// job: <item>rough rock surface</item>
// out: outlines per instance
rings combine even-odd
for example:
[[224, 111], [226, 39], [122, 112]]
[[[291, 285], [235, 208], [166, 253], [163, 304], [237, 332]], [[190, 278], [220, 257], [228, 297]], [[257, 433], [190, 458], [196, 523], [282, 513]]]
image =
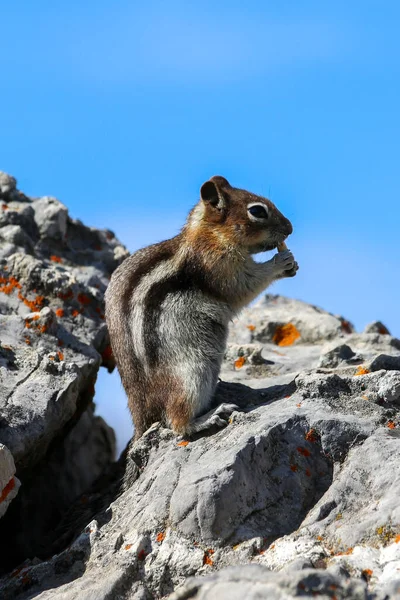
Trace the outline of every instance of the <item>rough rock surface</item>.
[[17, 495], [20, 484], [19, 480], [15, 476], [16, 470], [14, 460], [11, 453], [6, 446], [0, 443], [0, 518], [4, 515], [8, 508], [11, 502], [15, 497]]
[[[0, 522], [0, 540], [7, 539], [7, 552], [0, 565], [1, 570], [24, 558], [38, 553], [45, 533], [53, 528], [72, 501], [83, 492], [114, 458], [114, 434], [102, 419], [94, 416], [92, 402], [97, 372], [101, 364], [112, 368], [103, 310], [103, 295], [112, 272], [127, 253], [112, 232], [92, 229], [69, 217], [66, 207], [53, 197], [31, 199], [17, 190], [15, 179], [0, 171], [0, 443], [0, 457], [8, 450], [15, 463], [22, 484], [18, 495]], [[16, 495], [18, 484], [4, 499], [8, 504]], [[2, 472], [4, 461], [0, 458], [0, 489], [4, 485]], [[34, 517], [27, 528], [27, 521], [33, 513]], [[0, 500], [0, 515], [5, 513]]]
[[298, 301], [268, 295], [234, 322], [215, 402], [234, 402], [241, 407], [225, 429], [211, 431], [186, 441], [178, 441], [169, 430], [155, 424], [127, 453], [68, 513], [39, 557], [28, 557], [20, 567], [0, 580], [0, 596], [5, 599], [148, 599], [166, 597], [176, 600], [191, 598], [213, 600], [312, 597], [380, 600], [400, 597], [400, 511], [398, 499], [400, 480], [400, 341], [382, 330], [380, 322], [359, 335], [348, 321]]

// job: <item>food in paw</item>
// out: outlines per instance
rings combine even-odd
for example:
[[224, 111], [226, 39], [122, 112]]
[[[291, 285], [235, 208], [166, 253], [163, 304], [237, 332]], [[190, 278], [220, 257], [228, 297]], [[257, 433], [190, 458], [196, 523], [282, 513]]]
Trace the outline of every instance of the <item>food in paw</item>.
[[283, 242], [277, 246], [278, 253], [279, 252], [283, 252], [283, 251], [288, 249], [286, 244], [287, 243]]

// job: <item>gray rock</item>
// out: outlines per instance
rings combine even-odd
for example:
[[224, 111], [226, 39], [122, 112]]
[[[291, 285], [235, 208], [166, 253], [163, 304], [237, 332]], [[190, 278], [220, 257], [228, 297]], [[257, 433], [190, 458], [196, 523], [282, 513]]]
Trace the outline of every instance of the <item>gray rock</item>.
[[[107, 424], [93, 416], [92, 400], [97, 373], [101, 364], [112, 370], [113, 365], [104, 318], [103, 295], [112, 272], [127, 253], [111, 232], [92, 229], [69, 217], [66, 207], [53, 198], [29, 199], [17, 190], [15, 179], [0, 172], [0, 193], [3, 201], [0, 205], [0, 442], [11, 452], [21, 484], [20, 492], [0, 522], [0, 539], [8, 539], [6, 559], [1, 561], [1, 569], [26, 557], [33, 557], [68, 507], [102, 472], [114, 459], [114, 438]], [[26, 517], [29, 513], [35, 515], [29, 526]], [[8, 495], [8, 503], [18, 490], [15, 484], [13, 494]]]
[[291, 573], [274, 573], [258, 565], [248, 565], [227, 568], [206, 577], [191, 578], [178, 590], [169, 596], [169, 600], [182, 600], [190, 598], [196, 600], [259, 600], [263, 598], [274, 600], [288, 600], [292, 598], [302, 597], [335, 598], [340, 599], [367, 600], [368, 596], [366, 583], [349, 577], [340, 577], [328, 571], [314, 570], [308, 569]]
[[370, 367], [370, 371], [375, 371], [383, 369], [386, 370], [396, 370], [400, 371], [400, 356], [392, 356], [388, 355], [380, 354], [371, 362]]
[[[360, 396], [378, 388], [387, 374], [380, 371], [362, 377], [314, 372], [298, 376], [290, 397], [283, 398], [279, 389], [266, 405], [262, 390], [247, 392], [252, 402], [244, 412], [234, 414], [229, 428], [192, 441], [186, 446], [180, 445], [169, 430], [154, 426], [131, 448], [130, 459], [135, 465], [134, 476], [120, 496], [93, 521], [70, 548], [46, 562], [26, 565], [25, 574], [33, 583], [28, 592], [36, 595], [49, 580], [54, 585], [63, 585], [58, 592], [63, 599], [73, 598], [85, 591], [88, 597], [104, 598], [124, 593], [129, 597], [160, 597], [174, 591], [190, 576], [206, 574], [229, 565], [254, 563], [289, 574], [270, 578], [271, 593], [296, 593], [285, 588], [296, 579], [299, 568], [328, 568], [344, 598], [350, 589], [366, 591], [366, 578], [370, 578], [370, 585], [380, 591], [393, 584], [393, 575], [400, 564], [400, 545], [395, 542], [400, 525], [397, 495], [400, 473], [398, 457], [400, 438], [382, 423], [387, 421], [385, 408]], [[76, 557], [68, 584], [57, 575], [58, 565], [78, 553], [86, 568], [82, 575]], [[3, 583], [5, 597], [18, 597], [18, 582], [7, 578]], [[315, 584], [324, 592], [324, 572], [313, 571]], [[235, 593], [231, 585], [220, 593]], [[246, 585], [239, 576], [237, 586]], [[43, 592], [42, 599], [51, 592]]]
[[349, 346], [345, 344], [341, 344], [325, 352], [321, 357], [319, 364], [320, 367], [325, 368], [334, 368], [338, 367], [342, 363], [350, 364], [356, 362], [362, 362], [362, 357], [356, 355]]
[[364, 333], [376, 333], [384, 335], [390, 335], [390, 333], [388, 329], [382, 322], [378, 321], [374, 321], [366, 326], [364, 330]]
[[[9, 548], [7, 558], [2, 560], [2, 566], [7, 562], [11, 565], [20, 561], [20, 556], [40, 556], [47, 553], [47, 544], [54, 528], [75, 500], [84, 492], [89, 489], [92, 484], [115, 458], [115, 434], [100, 417], [94, 416], [92, 405], [79, 417], [76, 414], [76, 422], [69, 423], [65, 435], [53, 440], [52, 444], [43, 459], [31, 467], [21, 470], [22, 488], [23, 493], [14, 501], [7, 520], [2, 522], [0, 530], [3, 536], [12, 537], [13, 543]], [[35, 515], [27, 527], [24, 517], [27, 515]]]
[[17, 495], [20, 484], [19, 480], [15, 476], [16, 469], [12, 455], [6, 446], [0, 443], [0, 518], [5, 514], [11, 502]]
[[290, 324], [297, 330], [295, 343], [311, 343], [328, 340], [338, 337], [343, 337], [354, 331], [352, 324], [343, 318], [335, 316], [319, 308], [300, 301], [270, 294], [266, 294], [259, 302], [243, 311], [239, 317], [234, 321], [231, 331], [231, 341], [236, 343], [267, 342], [274, 342], [278, 345], [286, 346], [289, 336], [279, 342], [279, 330], [282, 326]]
[[[189, 442], [176, 440], [171, 431], [155, 423], [114, 465], [108, 465], [114, 445], [108, 427], [93, 416], [88, 381], [95, 376], [100, 362], [112, 369], [112, 358], [107, 350], [107, 333], [99, 312], [110, 272], [125, 253], [111, 232], [92, 231], [67, 217], [65, 237], [56, 215], [48, 218], [59, 238], [48, 237], [46, 225], [32, 208], [4, 222], [4, 227], [19, 225], [34, 242], [34, 251], [20, 249], [10, 255], [10, 246], [20, 244], [18, 236], [9, 236], [3, 255], [5, 286], [13, 285], [12, 275], [22, 286], [0, 296], [2, 305], [0, 368], [5, 394], [1, 415], [8, 421], [2, 431], [21, 469], [22, 488], [0, 523], [9, 522], [9, 529], [0, 531], [0, 539], [17, 539], [22, 567], [0, 579], [0, 597], [15, 600], [31, 598], [89, 599], [216, 598], [280, 598], [311, 597], [380, 600], [400, 597], [400, 512], [397, 493], [400, 485], [400, 341], [375, 327], [359, 335], [346, 320], [299, 301], [269, 295], [234, 321], [214, 403], [229, 402], [239, 405], [226, 428], [196, 435]], [[47, 489], [43, 513], [35, 513], [41, 488]], [[35, 514], [37, 525], [25, 530], [22, 516]], [[56, 520], [49, 508], [53, 497], [58, 511]], [[46, 301], [35, 307], [36, 294], [44, 295]], [[49, 258], [53, 255], [63, 258], [60, 264]], [[51, 480], [52, 496], [44, 484]], [[79, 303], [80, 293], [90, 300]], [[58, 355], [61, 338], [63, 357]]]
[[11, 176], [6, 173], [0, 171], [0, 195], [4, 195], [5, 196], [12, 192], [16, 189], [16, 186], [17, 182], [15, 178]]
[[56, 199], [51, 197], [44, 197], [32, 203], [35, 214], [35, 221], [38, 227], [40, 235], [44, 237], [63, 239], [67, 232], [67, 225], [68, 213], [66, 207]]

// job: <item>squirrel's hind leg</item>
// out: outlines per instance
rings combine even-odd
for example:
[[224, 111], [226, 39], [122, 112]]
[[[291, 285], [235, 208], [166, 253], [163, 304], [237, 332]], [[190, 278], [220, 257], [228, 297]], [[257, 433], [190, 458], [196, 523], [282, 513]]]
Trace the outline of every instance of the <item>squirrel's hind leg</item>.
[[209, 429], [215, 426], [221, 427], [225, 427], [228, 423], [229, 418], [233, 412], [241, 410], [237, 405], [228, 403], [223, 403], [201, 415], [195, 417], [196, 411], [196, 407], [186, 395], [172, 396], [167, 404], [166, 411], [167, 420], [169, 425], [176, 435], [189, 436], [195, 433]]
[[189, 423], [187, 432], [189, 435], [195, 433], [209, 429], [214, 426], [223, 427], [228, 426], [229, 418], [234, 411], [240, 411], [240, 408], [234, 404], [223, 403], [204, 414], [194, 419]]

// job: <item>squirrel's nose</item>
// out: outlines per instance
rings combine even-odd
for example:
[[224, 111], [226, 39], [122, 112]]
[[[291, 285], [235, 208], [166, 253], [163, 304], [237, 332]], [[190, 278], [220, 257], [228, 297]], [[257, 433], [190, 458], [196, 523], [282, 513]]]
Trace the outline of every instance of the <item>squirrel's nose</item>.
[[285, 219], [285, 230], [288, 236], [293, 233], [293, 227], [291, 223], [288, 219]]

